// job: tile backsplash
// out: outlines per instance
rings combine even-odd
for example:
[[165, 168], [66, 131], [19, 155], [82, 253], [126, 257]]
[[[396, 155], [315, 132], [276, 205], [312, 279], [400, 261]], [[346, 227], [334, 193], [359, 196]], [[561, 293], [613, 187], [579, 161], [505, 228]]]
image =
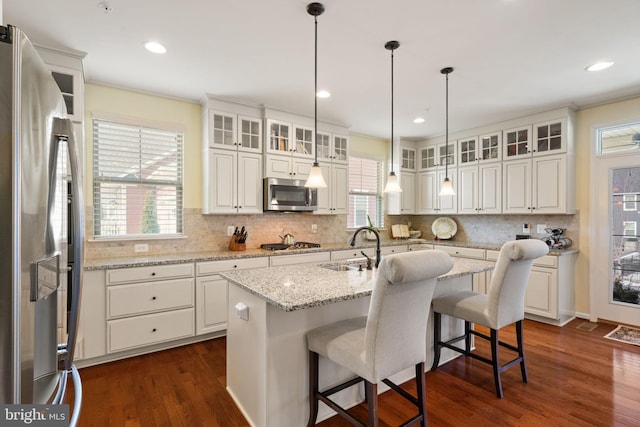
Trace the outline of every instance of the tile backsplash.
[[[256, 215], [202, 215], [200, 209], [185, 209], [185, 238], [163, 239], [103, 241], [93, 240], [92, 208], [88, 206], [86, 230], [89, 241], [86, 246], [86, 257], [90, 259], [99, 258], [115, 258], [120, 257], [223, 250], [228, 248], [229, 238], [227, 234], [227, 226], [245, 226], [248, 231], [247, 249], [257, 248], [263, 243], [279, 243], [284, 229], [295, 236], [296, 241], [316, 242], [320, 244], [346, 242], [353, 233], [347, 229], [347, 215], [314, 215], [310, 213], [268, 213]], [[538, 238], [545, 237], [547, 233], [536, 233], [536, 224], [545, 224], [550, 228], [566, 228], [565, 235], [573, 240], [573, 247], [578, 247], [578, 214], [574, 215], [450, 215], [457, 223], [457, 233], [452, 240], [463, 242], [485, 242], [498, 243], [515, 239], [515, 235], [522, 233], [522, 223], [531, 224], [531, 237]], [[430, 215], [385, 216], [386, 230], [380, 233], [383, 239], [391, 239], [389, 230], [392, 224], [406, 224], [410, 222], [413, 229], [422, 230], [422, 238], [433, 239], [431, 224], [438, 216]], [[135, 253], [134, 245], [141, 242], [148, 244], [149, 250], [144, 253]], [[312, 224], [317, 225], [317, 233], [312, 232]]]

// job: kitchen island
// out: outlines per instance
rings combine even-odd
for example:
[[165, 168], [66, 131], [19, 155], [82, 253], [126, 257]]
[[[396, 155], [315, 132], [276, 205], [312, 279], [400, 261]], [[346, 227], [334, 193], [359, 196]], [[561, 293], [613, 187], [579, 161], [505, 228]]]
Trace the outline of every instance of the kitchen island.
[[[299, 265], [226, 272], [220, 274], [229, 281], [227, 341], [227, 389], [252, 426], [305, 426], [308, 418], [308, 356], [305, 335], [311, 329], [345, 319], [367, 314], [371, 291], [376, 278], [376, 270], [359, 270], [334, 271], [336, 263], [327, 265]], [[434, 296], [462, 290], [472, 290], [472, 274], [493, 269], [495, 263], [479, 260], [453, 258], [454, 267], [450, 272], [438, 278]], [[320, 362], [320, 386], [322, 390], [353, 374], [321, 357]], [[355, 386], [334, 395], [336, 401], [347, 408], [365, 400], [360, 386]], [[461, 320], [443, 317], [443, 339], [460, 333], [464, 326]], [[412, 368], [391, 377], [392, 382], [402, 383], [414, 376]], [[428, 329], [426, 366], [430, 366], [433, 354], [432, 331]], [[332, 416], [334, 412], [321, 403], [318, 417], [319, 421]], [[452, 353], [442, 353], [443, 363], [456, 355]], [[430, 307], [424, 306], [432, 319]], [[385, 387], [379, 386], [379, 392], [386, 391]]]

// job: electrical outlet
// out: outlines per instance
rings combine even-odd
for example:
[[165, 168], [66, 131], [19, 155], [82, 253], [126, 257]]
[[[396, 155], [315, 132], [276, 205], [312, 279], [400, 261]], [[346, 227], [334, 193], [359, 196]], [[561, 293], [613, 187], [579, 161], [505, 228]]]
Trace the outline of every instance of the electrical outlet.
[[312, 224], [311, 227], [311, 232], [313, 233], [317, 233], [318, 231], [318, 229], [317, 224]]
[[538, 234], [542, 234], [546, 232], [545, 230], [547, 227], [547, 225], [545, 224], [537, 224], [537, 228], [536, 231]]
[[227, 226], [227, 236], [232, 236], [234, 232], [235, 228], [234, 226]]
[[148, 252], [149, 248], [148, 244], [135, 244], [134, 249], [135, 252], [138, 253], [144, 252]]

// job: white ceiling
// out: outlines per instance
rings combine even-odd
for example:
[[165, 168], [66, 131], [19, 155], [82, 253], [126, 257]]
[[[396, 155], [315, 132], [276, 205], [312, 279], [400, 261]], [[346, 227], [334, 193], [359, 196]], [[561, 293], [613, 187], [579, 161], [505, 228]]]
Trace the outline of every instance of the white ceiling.
[[[385, 41], [398, 40], [401, 45], [395, 53], [395, 135], [416, 138], [444, 134], [445, 80], [438, 70], [449, 65], [456, 69], [450, 76], [450, 133], [567, 105], [582, 107], [640, 94], [640, 0], [323, 0], [326, 12], [318, 18], [319, 88], [327, 88], [333, 96], [318, 101], [318, 119], [348, 125], [353, 133], [389, 138], [390, 132], [390, 52], [384, 49]], [[313, 17], [306, 13], [307, 0], [106, 0], [113, 10], [107, 14], [98, 6], [101, 0], [4, 0], [3, 22], [21, 27], [36, 44], [86, 52], [85, 71], [87, 81], [199, 102], [206, 93], [313, 116]], [[145, 52], [143, 45], [147, 40], [161, 41], [169, 51], [163, 56]], [[598, 73], [587, 73], [583, 68], [600, 60], [616, 61], [614, 67]], [[418, 125], [411, 123], [414, 116], [426, 113], [426, 123]]]

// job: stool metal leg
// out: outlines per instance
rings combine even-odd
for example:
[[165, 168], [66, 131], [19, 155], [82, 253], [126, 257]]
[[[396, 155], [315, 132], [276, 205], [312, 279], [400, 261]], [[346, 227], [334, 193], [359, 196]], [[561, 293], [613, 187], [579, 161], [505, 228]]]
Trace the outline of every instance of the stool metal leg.
[[433, 313], [434, 319], [434, 356], [431, 368], [431, 370], [435, 370], [439, 364], [441, 348], [441, 314], [436, 312]]
[[501, 381], [501, 369], [499, 359], [499, 350], [498, 331], [494, 329], [491, 329], [490, 336], [490, 342], [492, 357], [492, 364], [497, 397], [503, 398], [503, 393]]
[[315, 426], [318, 413], [318, 401], [316, 394], [318, 391], [318, 378], [319, 354], [309, 350], [309, 418], [307, 426], [311, 427]]
[[427, 420], [426, 401], [426, 389], [425, 382], [424, 363], [420, 363], [415, 366], [416, 381], [417, 395], [417, 404], [419, 413], [422, 417], [420, 424], [421, 427], [426, 427], [428, 424]]
[[371, 383], [365, 380], [365, 397], [367, 402], [368, 410], [368, 427], [379, 427], [378, 412], [378, 403], [377, 384]]
[[523, 382], [528, 383], [528, 376], [525, 361], [524, 349], [523, 340], [523, 321], [516, 321], [516, 329], [518, 352], [519, 356], [521, 359], [520, 364]]

